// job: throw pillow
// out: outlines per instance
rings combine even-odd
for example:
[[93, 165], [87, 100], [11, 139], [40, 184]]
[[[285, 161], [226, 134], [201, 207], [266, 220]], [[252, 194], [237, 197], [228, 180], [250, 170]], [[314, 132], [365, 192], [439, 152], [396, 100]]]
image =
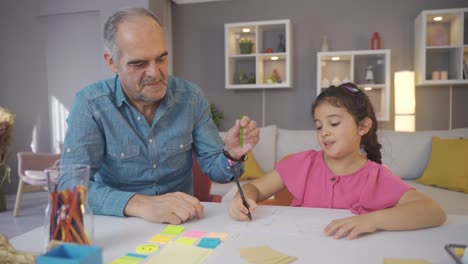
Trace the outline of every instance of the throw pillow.
[[429, 162], [421, 178], [417, 179], [416, 181], [427, 185], [431, 185], [456, 191], [468, 193], [468, 164], [467, 160], [468, 154], [468, 139], [442, 139], [435, 136], [432, 140], [432, 150]]
[[245, 180], [254, 179], [262, 176], [264, 173], [258, 164], [254, 156], [253, 152], [249, 152], [248, 154], [248, 158], [244, 163], [244, 172], [241, 177], [240, 180]]

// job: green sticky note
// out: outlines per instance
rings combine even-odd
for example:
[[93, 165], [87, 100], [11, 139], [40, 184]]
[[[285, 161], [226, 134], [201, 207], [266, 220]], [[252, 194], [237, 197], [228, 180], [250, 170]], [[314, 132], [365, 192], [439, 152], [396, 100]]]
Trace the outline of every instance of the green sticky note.
[[195, 244], [196, 243], [198, 239], [194, 238], [185, 237], [182, 237], [178, 238], [175, 242], [180, 244], [191, 245]]
[[177, 235], [183, 232], [184, 231], [184, 227], [183, 226], [173, 225], [169, 225], [163, 230], [162, 234], [169, 235]]

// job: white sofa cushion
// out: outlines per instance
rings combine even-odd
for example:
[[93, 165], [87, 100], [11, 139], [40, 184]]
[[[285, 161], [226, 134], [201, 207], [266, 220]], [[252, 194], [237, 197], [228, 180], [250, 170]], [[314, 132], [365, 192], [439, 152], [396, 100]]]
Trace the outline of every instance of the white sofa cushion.
[[432, 137], [449, 138], [459, 138], [461, 137], [468, 138], [468, 128], [459, 129], [432, 131], [399, 132], [384, 130], [378, 131], [378, 137], [379, 141], [382, 145], [382, 162], [387, 166], [397, 175], [405, 179], [414, 179], [418, 178], [422, 175], [430, 156], [431, 150], [431, 141]]
[[[276, 125], [267, 126], [259, 128], [260, 130], [260, 142], [253, 148], [252, 152], [258, 164], [264, 172], [268, 172], [274, 168], [277, 147], [276, 145], [277, 129]], [[226, 132], [220, 132], [220, 136], [224, 142]]]
[[295, 153], [312, 149], [316, 150], [320, 150], [320, 147], [317, 141], [316, 136], [316, 130], [291, 130], [278, 128], [276, 144], [277, 144], [277, 154], [275, 160], [277, 161], [289, 154]]

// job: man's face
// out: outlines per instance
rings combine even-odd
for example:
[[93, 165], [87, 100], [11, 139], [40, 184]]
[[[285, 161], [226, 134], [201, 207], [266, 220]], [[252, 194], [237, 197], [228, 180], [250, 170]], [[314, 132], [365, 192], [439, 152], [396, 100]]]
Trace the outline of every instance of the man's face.
[[105, 53], [104, 56], [112, 70], [119, 75], [123, 89], [131, 102], [136, 105], [145, 105], [158, 102], [165, 94], [167, 90], [168, 68], [168, 54], [163, 31], [157, 22], [148, 18], [137, 18], [123, 22], [118, 25], [118, 29], [116, 33], [116, 41], [120, 51], [120, 56], [119, 61], [114, 61], [109, 54]]

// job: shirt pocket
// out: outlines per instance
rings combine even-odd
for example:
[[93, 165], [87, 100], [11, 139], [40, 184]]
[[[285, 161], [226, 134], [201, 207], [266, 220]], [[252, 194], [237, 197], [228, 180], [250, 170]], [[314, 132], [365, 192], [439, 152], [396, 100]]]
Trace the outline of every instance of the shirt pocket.
[[166, 145], [167, 163], [171, 168], [175, 169], [179, 169], [183, 168], [188, 164], [189, 164], [191, 160], [193, 139], [190, 137], [178, 137], [168, 141]]
[[125, 146], [115, 145], [108, 145], [107, 152], [107, 153], [112, 159], [117, 160], [124, 162], [137, 156], [139, 152], [138, 147], [138, 146], [129, 145]]

